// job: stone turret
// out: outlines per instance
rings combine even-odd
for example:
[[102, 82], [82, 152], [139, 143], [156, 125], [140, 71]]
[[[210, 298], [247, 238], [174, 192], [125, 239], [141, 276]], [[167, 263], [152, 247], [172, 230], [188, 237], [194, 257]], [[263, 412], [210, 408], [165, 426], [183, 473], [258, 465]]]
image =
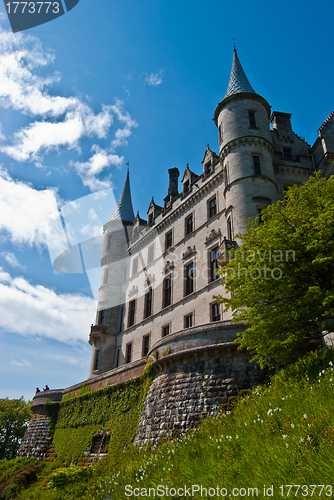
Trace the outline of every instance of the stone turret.
[[104, 241], [101, 262], [102, 269], [96, 320], [96, 324], [92, 325], [89, 342], [93, 346], [89, 377], [96, 376], [115, 367], [115, 347], [116, 335], [120, 331], [123, 320], [124, 304], [125, 300], [123, 286], [128, 277], [127, 254], [135, 218], [132, 204], [129, 175], [128, 171], [123, 189], [117, 205], [110, 219], [103, 227], [104, 235]]
[[274, 153], [269, 123], [270, 113], [270, 107], [266, 100], [255, 92], [247, 78], [234, 47], [233, 61], [229, 84], [224, 98], [217, 106], [214, 117], [219, 133], [219, 141], [220, 159], [224, 168], [225, 180], [224, 194], [226, 201], [226, 213], [227, 235], [228, 239], [233, 240], [236, 234], [245, 230], [242, 221], [250, 217], [254, 218], [268, 205], [277, 201], [277, 191], [272, 160]]

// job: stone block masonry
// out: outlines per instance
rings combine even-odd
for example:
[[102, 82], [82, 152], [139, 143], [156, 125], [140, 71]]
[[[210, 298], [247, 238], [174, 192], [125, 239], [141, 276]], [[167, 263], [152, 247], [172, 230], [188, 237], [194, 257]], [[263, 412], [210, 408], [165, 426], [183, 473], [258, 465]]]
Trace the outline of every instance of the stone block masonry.
[[196, 422], [207, 415], [212, 415], [218, 412], [222, 404], [227, 403], [229, 398], [237, 395], [241, 389], [249, 388], [253, 384], [258, 382], [265, 375], [256, 364], [249, 364], [249, 356], [220, 358], [197, 361], [170, 368], [160, 373], [153, 382], [145, 401], [135, 439], [135, 444], [149, 442], [153, 443], [165, 436], [170, 436], [176, 431], [183, 432], [194, 427]]

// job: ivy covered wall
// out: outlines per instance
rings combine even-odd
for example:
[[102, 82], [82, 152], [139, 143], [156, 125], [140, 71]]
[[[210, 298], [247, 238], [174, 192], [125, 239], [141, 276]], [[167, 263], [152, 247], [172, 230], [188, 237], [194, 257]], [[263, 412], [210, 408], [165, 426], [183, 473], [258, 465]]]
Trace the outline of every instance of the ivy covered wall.
[[80, 462], [84, 451], [91, 443], [94, 435], [101, 431], [110, 432], [110, 442], [107, 455], [116, 455], [126, 446], [132, 442], [135, 436], [145, 398], [155, 375], [155, 368], [148, 364], [144, 371], [139, 378], [93, 391], [87, 390], [87, 392], [74, 397], [69, 394], [59, 403], [46, 403], [47, 411], [50, 421], [50, 429], [57, 452], [57, 458], [67, 463]]

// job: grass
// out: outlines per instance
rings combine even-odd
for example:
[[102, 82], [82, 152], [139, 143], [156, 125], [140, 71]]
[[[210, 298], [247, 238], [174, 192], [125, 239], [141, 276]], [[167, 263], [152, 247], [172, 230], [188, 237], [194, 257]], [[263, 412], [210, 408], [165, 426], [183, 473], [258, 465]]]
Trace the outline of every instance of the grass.
[[[256, 387], [249, 393], [236, 401], [232, 411], [221, 410], [216, 417], [207, 418], [193, 432], [161, 442], [157, 447], [151, 446], [140, 447], [128, 446], [123, 452], [116, 454], [111, 452], [107, 459], [89, 468], [74, 466], [65, 468], [58, 464], [46, 464], [36, 483], [21, 491], [19, 498], [23, 500], [101, 499], [152, 498], [154, 489], [157, 498], [199, 498], [203, 497], [220, 498], [226, 496], [239, 499], [255, 496], [262, 498], [330, 498], [331, 490], [327, 485], [334, 486], [334, 351], [322, 350], [307, 355], [292, 366], [275, 375], [269, 384]], [[297, 490], [297, 486], [290, 489], [285, 485], [305, 485]], [[309, 485], [325, 485], [323, 489], [319, 486], [314, 487]], [[183, 492], [185, 485], [189, 490]], [[195, 484], [195, 491], [190, 490]]]

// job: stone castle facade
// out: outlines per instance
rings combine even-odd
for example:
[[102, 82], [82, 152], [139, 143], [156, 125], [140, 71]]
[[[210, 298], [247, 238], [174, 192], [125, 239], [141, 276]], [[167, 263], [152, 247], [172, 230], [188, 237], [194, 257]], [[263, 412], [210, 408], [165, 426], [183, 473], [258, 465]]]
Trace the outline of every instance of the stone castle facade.
[[319, 130], [319, 137], [312, 148], [292, 130], [289, 113], [271, 111], [268, 102], [254, 91], [247, 78], [234, 48], [232, 71], [226, 94], [215, 110], [214, 118], [218, 131], [219, 153], [215, 152], [207, 145], [202, 162], [201, 172], [195, 173], [187, 166], [181, 179], [182, 188], [179, 192], [179, 171], [176, 167], [169, 169], [169, 188], [162, 206], [157, 205], [152, 198], [147, 211], [147, 219], [143, 220], [133, 212], [128, 173], [120, 200], [114, 213], [104, 227], [105, 238], [101, 263], [102, 276], [96, 323], [91, 329], [90, 342], [93, 347], [90, 374], [91, 378], [126, 365], [130, 366], [155, 352], [156, 356], [177, 348], [175, 342], [204, 330], [207, 336], [226, 342], [234, 340], [235, 332], [230, 323], [231, 315], [223, 313], [219, 305], [212, 297], [223, 292], [214, 270], [226, 261], [228, 250], [236, 246], [235, 235], [244, 231], [243, 220], [257, 217], [263, 208], [284, 198], [284, 191], [293, 184], [301, 185], [316, 170], [321, 168], [326, 176], [331, 174], [334, 145], [334, 118], [332, 112]]

